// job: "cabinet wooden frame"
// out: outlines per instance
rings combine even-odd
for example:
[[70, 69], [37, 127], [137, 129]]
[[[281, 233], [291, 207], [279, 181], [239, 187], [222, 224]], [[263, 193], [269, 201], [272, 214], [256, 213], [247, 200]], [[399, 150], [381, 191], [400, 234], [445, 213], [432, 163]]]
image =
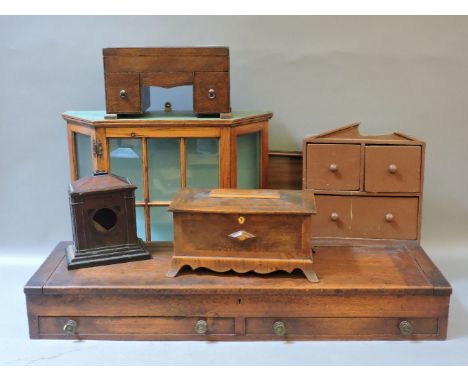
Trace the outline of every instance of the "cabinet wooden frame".
[[[406, 237], [406, 239], [420, 242], [421, 234], [422, 201], [423, 195], [425, 149], [425, 142], [406, 134], [399, 132], [382, 135], [362, 135], [359, 131], [359, 123], [354, 123], [340, 128], [305, 138], [303, 144], [303, 188], [313, 190], [320, 200], [320, 195], [355, 196], [374, 198], [385, 197], [418, 197], [417, 218], [417, 233], [415, 237]], [[360, 150], [359, 177], [359, 189], [338, 189], [338, 187], [316, 188], [311, 183], [311, 171], [309, 167], [308, 148], [321, 145], [334, 145], [343, 147], [351, 145], [359, 146]], [[412, 164], [411, 172], [418, 175], [419, 179], [413, 179], [407, 191], [401, 188], [397, 191], [381, 186], [378, 191], [368, 189], [366, 182], [366, 174], [368, 170], [366, 162], [366, 154], [374, 150], [393, 148], [405, 154], [407, 147], [414, 147], [420, 149], [420, 161], [416, 163], [416, 167]], [[350, 240], [357, 239], [382, 239], [384, 238], [349, 237]], [[320, 235], [320, 230], [312, 230], [320, 237], [327, 237]], [[318, 216], [320, 212], [320, 203], [317, 203]], [[383, 175], [376, 175], [381, 176], [384, 183]]]
[[[179, 113], [175, 119], [172, 113], [158, 113], [150, 114], [146, 117], [123, 119], [104, 119], [105, 112], [92, 112], [92, 118], [88, 117], [89, 112], [65, 112], [62, 117], [67, 121], [67, 128], [69, 152], [70, 175], [71, 181], [78, 180], [78, 170], [74, 134], [83, 134], [89, 136], [91, 140], [92, 171], [102, 170], [111, 173], [109, 139], [118, 138], [141, 139], [142, 153], [143, 200], [136, 200], [136, 208], [144, 208], [146, 241], [151, 242], [150, 207], [159, 206], [169, 206], [171, 200], [151, 200], [149, 193], [148, 164], [148, 139], [167, 138], [179, 139], [180, 145], [181, 182], [180, 187], [185, 187], [187, 178], [186, 168], [187, 164], [186, 147], [186, 140], [193, 138], [213, 138], [218, 139], [219, 167], [218, 180], [219, 188], [237, 188], [237, 138], [242, 135], [260, 133], [259, 188], [266, 188], [268, 176], [268, 128], [269, 120], [273, 114], [269, 112], [259, 113], [234, 113], [233, 119], [207, 118], [195, 118], [191, 113], [185, 113], [187, 119], [181, 118]], [[98, 144], [97, 149], [92, 148], [94, 144]]]

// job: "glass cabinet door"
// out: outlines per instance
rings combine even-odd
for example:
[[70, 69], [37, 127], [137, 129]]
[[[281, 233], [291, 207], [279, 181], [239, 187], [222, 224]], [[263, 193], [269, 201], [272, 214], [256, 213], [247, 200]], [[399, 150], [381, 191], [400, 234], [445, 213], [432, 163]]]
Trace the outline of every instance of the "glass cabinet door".
[[76, 164], [76, 174], [77, 180], [85, 176], [89, 176], [93, 174], [92, 155], [92, 141], [90, 136], [84, 134], [73, 132], [74, 141]]
[[143, 170], [142, 163], [142, 143], [141, 139], [135, 138], [111, 138], [109, 141], [109, 161], [111, 173], [128, 178], [134, 185], [138, 187], [135, 193], [135, 200], [143, 202], [144, 198]]
[[219, 187], [219, 139], [215, 138], [192, 138], [186, 140], [186, 186], [190, 188], [215, 188]]
[[261, 157], [260, 159], [261, 151], [261, 133], [259, 132], [242, 135], [237, 135], [237, 188], [246, 189], [256, 189], [260, 188], [260, 169]]
[[173, 225], [172, 214], [167, 209], [178, 190], [183, 187], [215, 188], [219, 186], [219, 139], [215, 138], [108, 138], [110, 173], [126, 177], [138, 187], [135, 193], [137, 228], [138, 237], [146, 241], [173, 241]]
[[151, 201], [163, 201], [170, 202], [181, 186], [181, 156], [180, 139], [164, 138], [159, 139], [147, 139], [148, 174], [149, 197]]

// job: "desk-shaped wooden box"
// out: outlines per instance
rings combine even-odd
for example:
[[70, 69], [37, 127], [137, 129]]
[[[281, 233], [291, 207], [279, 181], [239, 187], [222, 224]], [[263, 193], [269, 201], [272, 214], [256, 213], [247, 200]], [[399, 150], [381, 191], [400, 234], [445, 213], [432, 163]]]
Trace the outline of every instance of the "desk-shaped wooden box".
[[67, 271], [64, 249], [68, 243], [60, 243], [25, 287], [31, 338], [40, 339], [177, 340], [291, 340], [338, 339], [437, 340], [446, 339], [448, 310], [451, 288], [447, 281], [419, 246], [413, 243], [381, 243], [377, 246], [339, 246], [338, 242], [315, 242], [315, 268], [321, 279], [320, 283], [310, 283], [299, 273], [278, 272], [268, 275], [226, 273], [222, 275], [208, 271], [182, 271], [176, 279], [164, 276], [170, 265], [172, 247], [155, 247], [152, 251], [152, 259], [138, 262]]

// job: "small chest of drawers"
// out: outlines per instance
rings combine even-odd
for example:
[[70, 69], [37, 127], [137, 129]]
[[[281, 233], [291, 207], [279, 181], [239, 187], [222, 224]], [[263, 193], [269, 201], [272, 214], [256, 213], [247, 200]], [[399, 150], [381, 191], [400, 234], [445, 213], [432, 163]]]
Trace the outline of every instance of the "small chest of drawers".
[[359, 124], [352, 124], [329, 132], [305, 138], [304, 142], [303, 181], [303, 188], [314, 191], [316, 198], [317, 214], [312, 217], [313, 237], [415, 240], [420, 241], [421, 210], [425, 143], [419, 140], [402, 133], [374, 136], [364, 136], [359, 133]]

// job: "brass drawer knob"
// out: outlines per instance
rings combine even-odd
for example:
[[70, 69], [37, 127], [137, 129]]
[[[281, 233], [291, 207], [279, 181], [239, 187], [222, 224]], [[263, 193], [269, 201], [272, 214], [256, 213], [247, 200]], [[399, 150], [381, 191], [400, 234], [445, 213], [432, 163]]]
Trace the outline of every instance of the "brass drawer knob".
[[213, 89], [209, 89], [208, 92], [208, 98], [210, 99], [214, 99], [216, 95], [215, 94], [215, 90]]
[[198, 320], [195, 325], [195, 333], [202, 335], [207, 333], [208, 329], [208, 325], [206, 321], [204, 320]]
[[331, 212], [330, 219], [335, 222], [339, 220], [339, 216], [338, 213], [334, 212], [332, 214]]
[[273, 329], [275, 334], [279, 336], [284, 336], [286, 333], [286, 328], [284, 322], [280, 321], [276, 321], [273, 325]]
[[127, 98], [127, 94], [126, 90], [120, 90], [120, 91], [119, 95], [121, 99], [125, 99]]
[[336, 172], [338, 169], [337, 165], [334, 163], [333, 163], [329, 165], [329, 171], [334, 172]]
[[64, 325], [63, 330], [67, 335], [71, 335], [75, 334], [77, 323], [75, 320], [68, 320], [68, 322]]
[[396, 173], [398, 168], [397, 167], [395, 164], [390, 164], [388, 167], [388, 169], [389, 173], [394, 174]]
[[391, 213], [387, 213], [385, 216], [385, 220], [388, 222], [390, 222], [394, 221], [394, 215]]
[[399, 329], [402, 335], [412, 335], [414, 332], [414, 328], [412, 324], [408, 321], [404, 320], [399, 323]]

